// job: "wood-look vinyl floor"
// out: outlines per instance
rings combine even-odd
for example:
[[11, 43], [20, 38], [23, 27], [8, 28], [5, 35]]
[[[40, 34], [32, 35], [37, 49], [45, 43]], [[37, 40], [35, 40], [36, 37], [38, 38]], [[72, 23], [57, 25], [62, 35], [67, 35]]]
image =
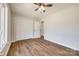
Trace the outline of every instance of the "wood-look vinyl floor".
[[38, 39], [30, 39], [17, 41], [11, 44], [11, 46], [8, 52], [7, 56], [75, 56], [76, 55], [74, 51], [73, 50], [62, 46], [55, 43], [49, 42], [49, 41], [37, 38]]

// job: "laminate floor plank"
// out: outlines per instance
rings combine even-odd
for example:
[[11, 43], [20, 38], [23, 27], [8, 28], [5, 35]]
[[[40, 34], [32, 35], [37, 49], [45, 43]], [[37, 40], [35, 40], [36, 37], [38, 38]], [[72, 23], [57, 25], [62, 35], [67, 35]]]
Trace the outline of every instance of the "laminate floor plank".
[[76, 55], [74, 51], [74, 50], [71, 49], [57, 44], [43, 39], [39, 38], [35, 38], [33, 39], [28, 39], [17, 41], [11, 44], [11, 46], [8, 52], [7, 56], [75, 56]]

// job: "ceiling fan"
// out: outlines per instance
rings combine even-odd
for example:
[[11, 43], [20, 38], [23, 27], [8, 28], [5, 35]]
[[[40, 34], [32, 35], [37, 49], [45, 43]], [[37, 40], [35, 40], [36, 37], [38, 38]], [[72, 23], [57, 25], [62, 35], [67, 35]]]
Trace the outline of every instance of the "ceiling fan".
[[44, 3], [35, 3], [33, 4], [38, 5], [38, 8], [35, 9], [35, 11], [40, 10], [42, 13], [42, 11], [45, 12], [45, 10], [46, 12], [45, 7], [52, 7], [53, 5], [54, 4]]

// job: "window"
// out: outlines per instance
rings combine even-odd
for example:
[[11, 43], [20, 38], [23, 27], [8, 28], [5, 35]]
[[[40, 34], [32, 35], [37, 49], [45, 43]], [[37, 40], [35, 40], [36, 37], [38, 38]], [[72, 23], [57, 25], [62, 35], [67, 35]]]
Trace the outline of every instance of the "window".
[[5, 28], [7, 18], [6, 20], [6, 9], [4, 4], [0, 4], [0, 51], [2, 51], [2, 50], [5, 46], [7, 42], [6, 35], [5, 37], [6, 33], [5, 30], [6, 32], [6, 26]]

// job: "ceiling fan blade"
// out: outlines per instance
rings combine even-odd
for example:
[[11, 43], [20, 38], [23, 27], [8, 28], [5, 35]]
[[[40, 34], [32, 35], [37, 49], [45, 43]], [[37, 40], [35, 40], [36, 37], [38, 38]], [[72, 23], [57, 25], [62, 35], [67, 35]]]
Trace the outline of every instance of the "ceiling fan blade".
[[54, 6], [51, 4], [46, 5], [49, 7], [50, 7]]
[[39, 6], [41, 6], [41, 3], [33, 3]]
[[43, 4], [43, 6], [48, 7], [52, 7], [54, 5], [52, 4]]
[[39, 6], [41, 6], [41, 5], [45, 7], [52, 7], [53, 5], [54, 4], [42, 3], [33, 3]]
[[35, 11], [36, 11], [40, 8], [36, 8]]

